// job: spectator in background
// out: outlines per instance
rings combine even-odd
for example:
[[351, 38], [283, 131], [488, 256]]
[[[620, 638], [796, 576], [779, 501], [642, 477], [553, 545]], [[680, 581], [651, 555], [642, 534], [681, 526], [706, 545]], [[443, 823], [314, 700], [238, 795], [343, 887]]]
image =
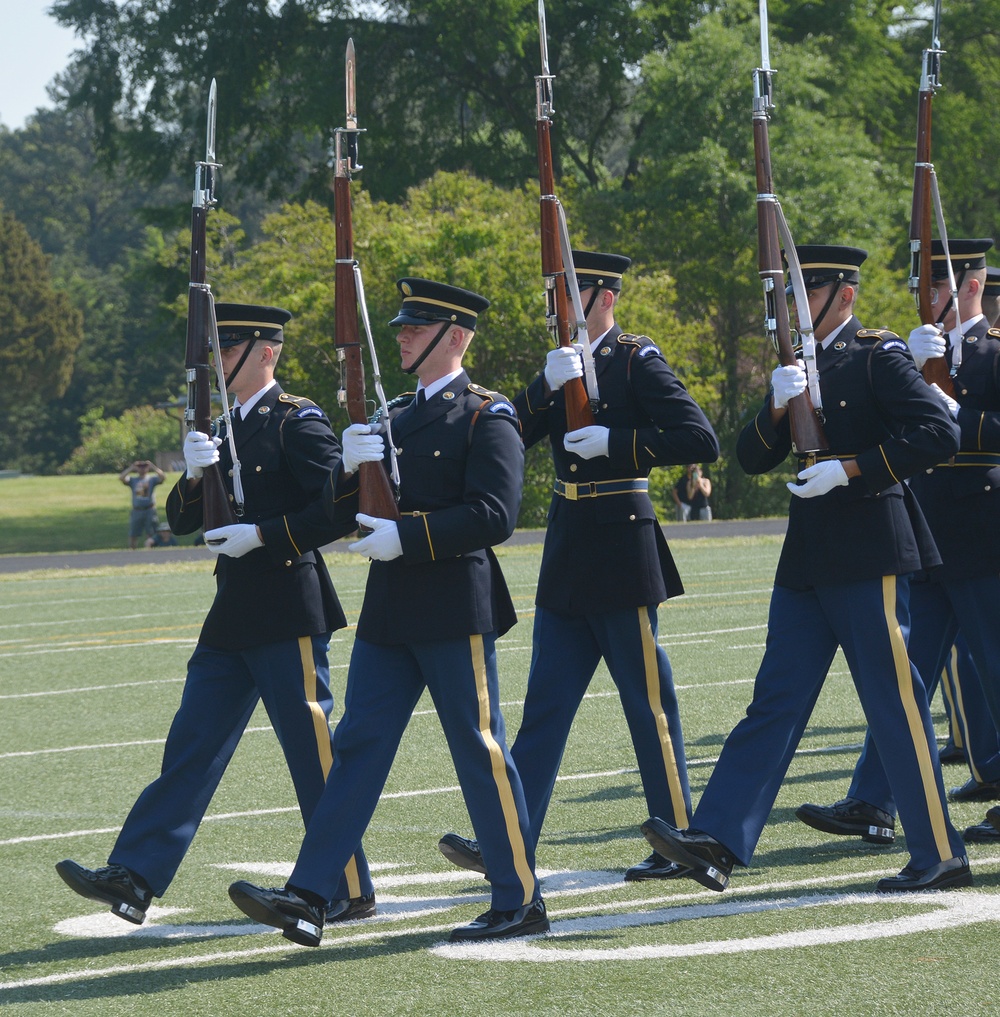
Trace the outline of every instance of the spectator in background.
[[712, 492], [712, 483], [703, 473], [700, 464], [688, 464], [685, 472], [671, 490], [676, 509], [677, 522], [693, 521], [711, 521], [712, 513], [708, 500]]
[[130, 488], [132, 495], [132, 505], [130, 514], [128, 534], [128, 545], [130, 549], [136, 549], [139, 538], [152, 537], [158, 524], [155, 505], [155, 487], [164, 481], [165, 473], [148, 460], [134, 462], [124, 469], [119, 476], [120, 483]]
[[178, 545], [176, 538], [170, 529], [169, 523], [164, 522], [159, 524], [155, 532], [145, 541], [145, 546], [151, 548], [173, 547]]

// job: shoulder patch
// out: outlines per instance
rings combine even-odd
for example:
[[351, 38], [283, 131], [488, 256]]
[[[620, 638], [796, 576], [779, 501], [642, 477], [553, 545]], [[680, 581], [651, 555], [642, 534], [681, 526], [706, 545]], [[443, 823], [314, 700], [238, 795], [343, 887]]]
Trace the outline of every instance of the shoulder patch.
[[495, 401], [490, 404], [489, 409], [489, 413], [501, 413], [515, 417], [517, 415], [514, 407], [508, 401]]
[[897, 337], [884, 341], [882, 344], [883, 349], [897, 349], [903, 351], [909, 351], [909, 346]]
[[650, 344], [641, 348], [638, 352], [639, 357], [642, 358], [652, 355], [657, 355], [662, 356], [662, 354], [658, 347], [654, 344]]
[[315, 417], [323, 417], [324, 415], [322, 410], [317, 405], [311, 405], [300, 408], [294, 415], [296, 418]]

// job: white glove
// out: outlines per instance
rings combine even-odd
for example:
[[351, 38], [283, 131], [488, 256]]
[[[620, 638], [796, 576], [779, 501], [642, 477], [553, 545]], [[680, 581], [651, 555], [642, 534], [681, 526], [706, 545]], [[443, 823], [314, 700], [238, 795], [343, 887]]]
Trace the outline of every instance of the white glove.
[[373, 434], [370, 424], [352, 424], [343, 433], [341, 439], [343, 450], [343, 468], [345, 473], [351, 474], [356, 472], [360, 464], [364, 462], [374, 462], [382, 460], [384, 456], [383, 440], [379, 435]]
[[255, 524], [231, 524], [206, 531], [204, 535], [206, 545], [211, 552], [217, 554], [224, 554], [234, 558], [238, 558], [255, 549], [263, 546], [263, 541]]
[[356, 517], [359, 526], [370, 529], [372, 533], [347, 546], [349, 550], [375, 560], [390, 561], [403, 555], [396, 521], [374, 517], [359, 512]]
[[601, 456], [607, 457], [609, 453], [609, 440], [610, 428], [598, 425], [591, 425], [564, 434], [563, 442], [565, 450], [573, 453], [584, 459], [590, 459]]
[[191, 431], [186, 436], [183, 448], [186, 466], [186, 475], [191, 479], [198, 479], [203, 476], [204, 468], [218, 462], [220, 457], [218, 448], [221, 443], [221, 438], [211, 438], [205, 433], [198, 431]]
[[960, 408], [960, 404], [953, 398], [947, 394], [935, 383], [929, 386], [941, 399], [947, 407], [953, 418], [957, 420]]
[[576, 342], [570, 346], [561, 346], [549, 351], [546, 358], [546, 365], [544, 369], [545, 380], [551, 391], [555, 391], [563, 387], [571, 379], [583, 377], [582, 344]]
[[908, 344], [918, 370], [922, 369], [927, 360], [944, 357], [946, 350], [946, 340], [943, 334], [934, 324], [923, 324], [909, 333]]
[[790, 482], [786, 485], [791, 492], [798, 497], [809, 498], [824, 495], [837, 486], [845, 486], [850, 482], [842, 463], [838, 460], [828, 460], [814, 464], [798, 473], [798, 478], [806, 482], [800, 485]]
[[773, 404], [776, 409], [786, 408], [791, 398], [801, 395], [807, 387], [807, 378], [803, 361], [799, 360], [795, 365], [780, 366], [772, 372], [771, 381], [773, 393]]

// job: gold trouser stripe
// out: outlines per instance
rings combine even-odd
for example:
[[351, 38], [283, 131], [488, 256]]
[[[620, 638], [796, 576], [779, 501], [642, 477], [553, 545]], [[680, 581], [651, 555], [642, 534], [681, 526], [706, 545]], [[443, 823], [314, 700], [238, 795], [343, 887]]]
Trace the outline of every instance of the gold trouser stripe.
[[891, 645], [898, 688], [919, 770], [926, 804], [937, 849], [942, 862], [951, 858], [953, 853], [948, 838], [944, 809], [938, 792], [928, 743], [913, 690], [913, 683], [906, 646], [896, 615], [896, 575], [883, 576], [883, 605], [885, 621]]
[[[312, 639], [307, 636], [298, 639], [303, 678], [305, 700], [309, 707], [312, 717], [318, 755], [324, 778], [328, 777], [332, 764], [332, 754], [328, 721], [322, 708], [318, 702], [317, 687], [318, 681], [312, 649]], [[352, 856], [345, 869], [350, 895], [353, 899], [361, 896], [360, 881], [356, 859]]]
[[948, 704], [951, 718], [950, 731], [951, 738], [956, 748], [964, 748], [964, 736], [963, 732], [964, 720], [964, 710], [962, 717], [963, 723], [958, 723], [958, 704], [961, 700], [961, 690], [957, 677], [957, 648], [953, 645], [950, 651], [950, 659], [951, 679], [946, 667], [942, 672], [940, 680], [943, 695]]
[[483, 641], [481, 633], [469, 636], [479, 707], [479, 729], [490, 755], [492, 773], [498, 792], [516, 872], [521, 880], [524, 891], [523, 905], [530, 903], [534, 896], [534, 875], [529, 865], [512, 789], [507, 774], [503, 751], [491, 733], [491, 717]]
[[952, 679], [950, 686], [952, 709], [952, 729], [955, 736], [953, 739], [956, 746], [960, 746], [966, 748], [966, 757], [973, 778], [980, 783], [986, 782], [976, 766], [970, 747], [964, 744], [964, 735], [967, 730], [967, 715], [965, 707], [960, 674], [958, 666], [958, 654], [954, 645], [951, 649]]
[[653, 636], [647, 608], [641, 606], [637, 612], [642, 645], [647, 696], [651, 711], [655, 719], [662, 752], [665, 772], [673, 809], [673, 824], [683, 830], [688, 824], [687, 813], [673, 746], [665, 713], [660, 696], [658, 667], [655, 641]]

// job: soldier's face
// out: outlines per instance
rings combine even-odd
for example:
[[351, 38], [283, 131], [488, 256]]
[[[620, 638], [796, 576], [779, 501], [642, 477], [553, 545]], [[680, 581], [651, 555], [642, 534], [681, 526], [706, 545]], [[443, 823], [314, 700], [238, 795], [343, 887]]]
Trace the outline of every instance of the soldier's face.
[[411, 367], [416, 360], [423, 354], [429, 344], [437, 334], [441, 327], [441, 322], [431, 322], [420, 325], [403, 325], [399, 328], [396, 338], [400, 348], [401, 367], [405, 370]]

